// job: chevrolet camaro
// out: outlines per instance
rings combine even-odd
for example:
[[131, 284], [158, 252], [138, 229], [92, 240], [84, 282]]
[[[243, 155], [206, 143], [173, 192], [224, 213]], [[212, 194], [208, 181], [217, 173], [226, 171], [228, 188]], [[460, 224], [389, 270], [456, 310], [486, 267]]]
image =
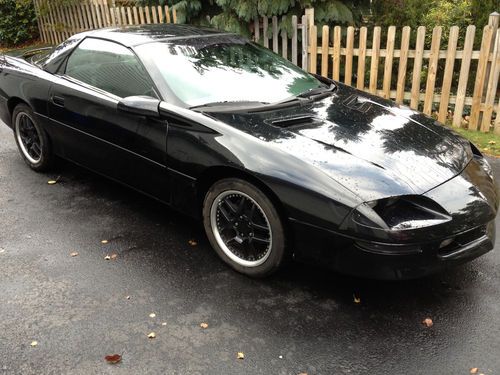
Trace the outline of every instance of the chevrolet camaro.
[[183, 213], [201, 219], [211, 245], [222, 260], [241, 273], [257, 277], [268, 276], [288, 260], [319, 263], [345, 274], [384, 279], [417, 278], [475, 258], [493, 249], [498, 198], [496, 185], [488, 162], [474, 145], [434, 120], [414, 110], [317, 75], [311, 75], [267, 49], [234, 34], [189, 26], [167, 24], [96, 30], [75, 35], [55, 48], [33, 50], [16, 56], [0, 55], [0, 119], [12, 128], [21, 157], [35, 172], [50, 169], [56, 157], [64, 158], [157, 199]]

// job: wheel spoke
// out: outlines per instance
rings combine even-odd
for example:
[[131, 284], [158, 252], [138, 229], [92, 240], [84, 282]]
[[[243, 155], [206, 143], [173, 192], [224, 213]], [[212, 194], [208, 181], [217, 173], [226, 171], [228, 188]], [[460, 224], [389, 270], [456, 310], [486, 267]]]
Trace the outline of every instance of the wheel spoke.
[[219, 209], [227, 223], [232, 223], [234, 219], [233, 219], [232, 215], [229, 214], [229, 212], [227, 212], [225, 208], [221, 206], [220, 204]]
[[234, 215], [235, 214], [237, 213], [237, 206], [236, 208], [230, 200], [228, 196], [227, 198], [223, 200], [223, 203], [225, 203]]
[[270, 240], [268, 239], [256, 237], [254, 235], [253, 240], [254, 241], [264, 243], [265, 243], [269, 244], [270, 242]]
[[246, 199], [245, 197], [241, 197], [240, 201], [238, 205], [236, 214], [238, 215], [242, 213], [244, 209], [246, 201]]
[[259, 230], [268, 232], [269, 230], [269, 228], [267, 226], [254, 223], [255, 222], [251, 222], [250, 225], [253, 228]]
[[39, 158], [41, 155], [41, 149], [37, 142], [35, 142], [31, 145], [30, 150], [36, 155], [32, 155], [36, 158]]

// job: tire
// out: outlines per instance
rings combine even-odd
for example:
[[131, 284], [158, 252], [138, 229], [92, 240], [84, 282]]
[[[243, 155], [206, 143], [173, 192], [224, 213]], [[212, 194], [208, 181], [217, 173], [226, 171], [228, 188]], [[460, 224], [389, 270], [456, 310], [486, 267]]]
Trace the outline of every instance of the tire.
[[250, 277], [263, 277], [271, 275], [281, 266], [285, 256], [285, 234], [283, 224], [277, 211], [270, 199], [258, 188], [245, 180], [234, 178], [227, 178], [219, 181], [212, 185], [205, 197], [203, 205], [203, 223], [208, 238], [212, 246], [221, 259], [237, 271]]
[[19, 104], [14, 109], [12, 117], [12, 121], [16, 143], [22, 157], [28, 166], [35, 171], [40, 172], [48, 170], [52, 165], [54, 157], [48, 136], [38, 123], [35, 118], [34, 114], [30, 107], [25, 104]]

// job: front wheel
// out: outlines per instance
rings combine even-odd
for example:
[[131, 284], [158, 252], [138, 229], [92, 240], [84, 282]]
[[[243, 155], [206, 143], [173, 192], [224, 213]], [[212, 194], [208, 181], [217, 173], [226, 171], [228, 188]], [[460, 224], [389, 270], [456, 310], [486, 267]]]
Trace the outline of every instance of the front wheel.
[[52, 164], [53, 160], [53, 156], [49, 140], [47, 135], [37, 122], [33, 112], [30, 107], [24, 104], [20, 104], [14, 108], [12, 119], [14, 130], [15, 140], [21, 155], [30, 168], [36, 171], [46, 171]]
[[260, 190], [255, 186], [244, 180], [233, 178], [228, 178], [217, 182], [210, 188], [205, 197], [203, 208], [203, 220], [206, 233], [212, 246], [221, 258], [234, 269], [249, 276], [258, 277], [267, 276], [276, 271], [282, 263], [285, 252], [285, 236], [282, 222], [276, 209], [270, 199]]

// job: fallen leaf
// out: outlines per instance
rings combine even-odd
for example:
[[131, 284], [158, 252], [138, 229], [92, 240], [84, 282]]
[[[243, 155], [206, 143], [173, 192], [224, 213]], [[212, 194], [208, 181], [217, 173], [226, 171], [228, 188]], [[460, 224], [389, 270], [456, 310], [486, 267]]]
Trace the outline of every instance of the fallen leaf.
[[109, 355], [105, 356], [105, 359], [107, 363], [111, 364], [115, 364], [121, 361], [122, 357], [121, 355], [117, 354], [112, 354], [114, 355]]
[[353, 296], [354, 303], [359, 304], [361, 303], [361, 301], [360, 297], [357, 297], [354, 293]]
[[155, 332], [152, 332], [148, 334], [148, 338], [152, 339], [156, 338], [156, 336]]
[[427, 327], [431, 327], [433, 326], [433, 322], [431, 318], [427, 318], [423, 320], [422, 323], [423, 324]]
[[162, 322], [162, 326], [166, 326], [168, 324], [166, 322]]
[[106, 260], [110, 260], [111, 259], [110, 255], [107, 255], [103, 258]]
[[32, 341], [30, 345], [32, 346], [30, 347], [35, 347], [39, 344], [38, 343], [37, 341]]
[[477, 374], [478, 372], [478, 368], [471, 368], [470, 370], [470, 374]]
[[110, 258], [111, 260], [115, 260], [118, 256], [118, 254], [114, 253], [112, 254], [111, 254]]
[[237, 359], [244, 359], [245, 357], [244, 353], [242, 352], [238, 352], [237, 355]]
[[208, 328], [209, 324], [208, 326], [208, 323], [204, 322], [200, 324], [200, 327], [204, 329]]
[[71, 252], [70, 255], [71, 257], [75, 257], [79, 255], [79, 253], [77, 252]]
[[102, 245], [103, 244], [106, 244], [110, 241], [106, 240], [101, 240]]
[[155, 318], [156, 316], [156, 314], [154, 313], [152, 313], [150, 314], [149, 315], [150, 318]]
[[188, 241], [189, 245], [194, 246], [198, 245], [197, 244], [197, 241], [193, 239], [191, 239]]
[[495, 145], [496, 143], [497, 142], [492, 140], [488, 142], [488, 144]]
[[50, 185], [53, 185], [57, 183], [60, 180], [61, 176], [59, 176], [54, 180], [49, 180], [46, 182]]
[[487, 148], [483, 148], [483, 151], [489, 151], [489, 148], [485, 147]]

